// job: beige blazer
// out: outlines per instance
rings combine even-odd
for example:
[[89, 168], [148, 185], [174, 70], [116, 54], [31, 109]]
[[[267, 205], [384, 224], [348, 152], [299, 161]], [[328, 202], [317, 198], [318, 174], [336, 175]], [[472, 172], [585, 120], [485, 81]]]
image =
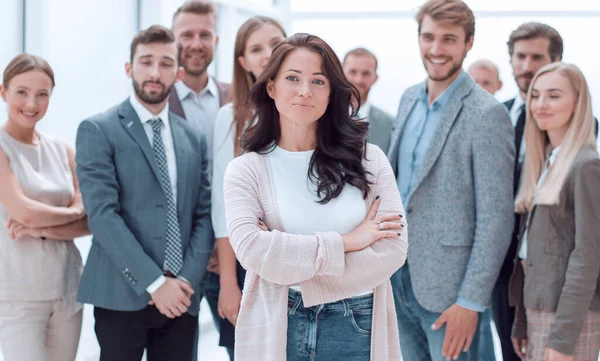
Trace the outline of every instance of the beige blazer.
[[[509, 297], [511, 305], [516, 306], [517, 310], [513, 327], [513, 336], [524, 338], [527, 333], [527, 322], [524, 309], [544, 310], [556, 313], [556, 320], [551, 330], [548, 346], [560, 352], [568, 355], [572, 354], [580, 336], [584, 319], [589, 310], [600, 311], [600, 160], [595, 150], [591, 147], [584, 147], [577, 154], [559, 197], [559, 203], [555, 205], [538, 205], [533, 209], [527, 232], [527, 259], [525, 272], [519, 258], [515, 262], [514, 270], [509, 283]], [[526, 222], [523, 219], [519, 239], [520, 246]]]

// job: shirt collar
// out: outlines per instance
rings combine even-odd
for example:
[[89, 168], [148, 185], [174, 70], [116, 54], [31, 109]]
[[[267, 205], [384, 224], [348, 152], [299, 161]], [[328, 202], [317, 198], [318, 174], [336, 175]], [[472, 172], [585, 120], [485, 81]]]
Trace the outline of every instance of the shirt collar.
[[521, 97], [520, 92], [515, 98], [515, 100], [511, 109], [515, 109], [515, 111], [519, 110], [521, 106], [525, 104], [525, 100]]
[[371, 108], [371, 104], [367, 101], [361, 106], [359, 110], [359, 114], [358, 114], [360, 118], [367, 118], [370, 112]]
[[[436, 107], [440, 107], [442, 108], [446, 106], [455, 91], [458, 87], [464, 80], [467, 76], [467, 73], [462, 69], [458, 76], [449, 87], [445, 89], [443, 93], [438, 96], [430, 105], [431, 108]], [[419, 98], [422, 100], [428, 101], [427, 79], [422, 85], [419, 94]]]
[[166, 105], [158, 115], [153, 114], [137, 99], [135, 95], [130, 95], [130, 102], [137, 115], [143, 125], [152, 119], [160, 118], [166, 126], [168, 126], [169, 118], [169, 107], [168, 102]]
[[548, 160], [551, 167], [553, 165], [560, 150], [560, 146], [559, 146], [556, 148], [551, 150], [549, 156], [548, 155]]
[[[195, 92], [182, 81], [180, 81], [175, 84], [175, 88], [179, 99], [181, 101], [188, 97], [191, 94], [196, 96]], [[208, 78], [207, 86], [200, 92], [200, 96], [207, 93], [215, 98], [219, 93], [217, 85], [211, 75]]]

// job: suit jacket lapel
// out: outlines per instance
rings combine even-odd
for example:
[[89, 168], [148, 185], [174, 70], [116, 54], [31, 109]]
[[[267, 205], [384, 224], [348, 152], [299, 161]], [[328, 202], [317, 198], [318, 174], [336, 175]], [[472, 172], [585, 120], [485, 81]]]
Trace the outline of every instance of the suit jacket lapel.
[[137, 114], [131, 105], [128, 98], [126, 101], [122, 103], [119, 109], [119, 115], [121, 118], [121, 124], [141, 149], [149, 165], [159, 182], [161, 182], [161, 178], [152, 148], [149, 141], [142, 124]]
[[185, 120], [185, 114], [180, 100], [179, 99], [178, 94], [175, 87], [174, 86], [171, 90], [169, 97], [169, 110], [172, 112]]
[[187, 192], [185, 192], [187, 185], [187, 178], [188, 162], [186, 150], [184, 147], [186, 143], [182, 140], [186, 139], [184, 130], [179, 122], [180, 120], [170, 114], [170, 121], [177, 166], [177, 202], [178, 214], [181, 215], [185, 198]]
[[419, 170], [413, 192], [415, 191], [431, 170], [436, 161], [440, 155], [450, 131], [462, 108], [463, 104], [463, 98], [470, 93], [474, 83], [470, 78], [465, 78], [457, 88], [445, 107], [443, 114], [437, 127]]
[[394, 125], [390, 141], [388, 153], [388, 158], [391, 163], [396, 175], [398, 174], [397, 165], [398, 149], [400, 140], [402, 133], [403, 128], [418, 98], [418, 92], [416, 91], [410, 94], [407, 94], [405, 104], [403, 107], [402, 103], [398, 111], [397, 117]]

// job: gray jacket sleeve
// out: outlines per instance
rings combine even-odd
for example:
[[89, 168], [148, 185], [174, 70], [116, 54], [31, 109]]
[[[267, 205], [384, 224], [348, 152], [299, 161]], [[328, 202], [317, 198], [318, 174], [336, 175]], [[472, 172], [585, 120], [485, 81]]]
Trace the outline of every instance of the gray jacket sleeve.
[[161, 269], [143, 249], [120, 215], [119, 192], [119, 185], [113, 160], [114, 150], [99, 126], [90, 120], [85, 120], [79, 125], [76, 143], [76, 169], [84, 204], [88, 217], [88, 224], [95, 240], [110, 258], [114, 264], [130, 282], [128, 282], [138, 295], [142, 295], [148, 286], [162, 275]]
[[473, 146], [472, 153], [473, 183], [475, 199], [475, 221], [474, 240], [470, 257], [465, 275], [458, 294], [458, 300], [464, 300], [470, 303], [483, 306], [489, 305], [492, 291], [511, 241], [511, 233], [514, 222], [513, 189], [514, 143], [514, 132], [507, 112], [503, 104], [497, 103], [487, 109], [483, 109], [481, 118], [472, 120], [476, 122], [472, 142]]

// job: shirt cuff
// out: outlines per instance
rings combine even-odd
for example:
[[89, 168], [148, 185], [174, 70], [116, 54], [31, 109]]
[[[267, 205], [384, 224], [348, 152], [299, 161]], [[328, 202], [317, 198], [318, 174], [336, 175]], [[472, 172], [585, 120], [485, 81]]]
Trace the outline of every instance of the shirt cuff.
[[463, 298], [459, 298], [456, 303], [458, 305], [464, 308], [474, 311], [479, 312], [483, 312], [485, 311], [487, 307], [478, 304], [467, 300]]
[[162, 275], [145, 289], [151, 295], [163, 285], [166, 281], [166, 277], [163, 275]]

